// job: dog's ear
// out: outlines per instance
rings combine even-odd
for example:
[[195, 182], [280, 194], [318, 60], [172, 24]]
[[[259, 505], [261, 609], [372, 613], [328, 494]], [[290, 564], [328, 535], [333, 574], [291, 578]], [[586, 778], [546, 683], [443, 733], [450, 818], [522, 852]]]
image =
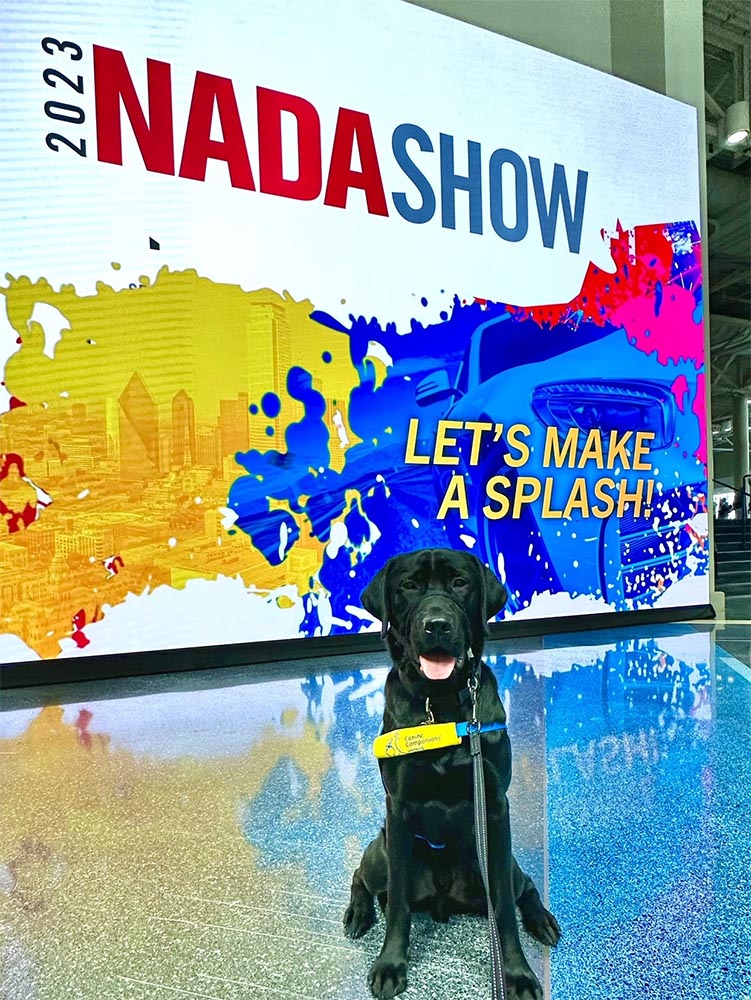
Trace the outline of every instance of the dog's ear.
[[483, 609], [486, 623], [497, 615], [507, 603], [508, 596], [504, 587], [488, 567], [481, 565], [482, 581]]
[[389, 629], [390, 608], [389, 595], [387, 584], [389, 565], [387, 562], [366, 587], [361, 596], [362, 605], [371, 615], [381, 621], [382, 625], [381, 632], [381, 637], [385, 639]]
[[481, 659], [485, 638], [490, 635], [487, 622], [492, 618], [506, 605], [507, 595], [505, 588], [490, 570], [478, 560], [476, 566], [478, 579], [478, 601], [476, 609], [477, 618], [473, 620], [473, 632], [472, 651], [475, 658]]

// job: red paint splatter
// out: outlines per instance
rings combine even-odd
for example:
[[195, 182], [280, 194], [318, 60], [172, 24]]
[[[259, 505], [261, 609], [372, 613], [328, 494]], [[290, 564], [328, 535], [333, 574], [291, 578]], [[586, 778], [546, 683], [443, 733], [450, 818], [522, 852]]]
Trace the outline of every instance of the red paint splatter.
[[676, 403], [681, 413], [685, 413], [685, 397], [689, 390], [688, 382], [684, 374], [680, 374], [674, 381], [671, 386], [671, 391], [676, 399]]
[[19, 477], [23, 479], [26, 475], [24, 465], [24, 461], [21, 455], [9, 452], [3, 456], [3, 462], [0, 466], [0, 482], [7, 477], [11, 468], [15, 466], [17, 468]]
[[[655, 352], [660, 365], [689, 359], [699, 370], [703, 365], [704, 333], [702, 321], [695, 321], [696, 303], [693, 292], [679, 284], [673, 284], [671, 277], [674, 253], [666, 225], [638, 227], [631, 231], [624, 231], [619, 223], [617, 236], [611, 239], [611, 252], [615, 267], [615, 273], [608, 273], [590, 263], [580, 294], [568, 303], [528, 308], [511, 308], [511, 312], [533, 319], [543, 327], [584, 321], [603, 326], [608, 323], [625, 328], [631, 344], [648, 355]], [[702, 279], [698, 263], [691, 273], [691, 280], [698, 282]], [[689, 273], [684, 271], [682, 279]]]
[[84, 648], [88, 645], [90, 641], [82, 631], [86, 624], [86, 614], [84, 609], [80, 609], [77, 613], [73, 615], [72, 622], [74, 629], [72, 633], [72, 637], [78, 648]]
[[683, 527], [691, 540], [691, 543], [699, 548], [703, 551], [706, 543], [706, 536], [699, 533], [691, 523], [687, 522]]
[[[84, 609], [81, 609], [72, 616], [73, 631], [71, 636], [79, 648], [84, 648], [88, 645], [90, 641], [83, 631], [87, 624], [87, 616]], [[103, 619], [104, 614], [98, 604], [88, 624], [92, 624]]]
[[87, 731], [93, 717], [93, 713], [87, 709], [81, 709], [75, 722], [74, 725], [78, 732], [78, 738], [80, 743], [88, 749], [90, 749], [92, 744], [92, 735]]
[[124, 567], [124, 561], [120, 555], [116, 555], [103, 562], [104, 567], [110, 573], [110, 577], [116, 575], [119, 571], [120, 568]]
[[515, 308], [511, 311], [534, 319], [541, 324], [556, 325], [579, 313], [581, 319], [601, 325], [612, 320], [612, 312], [638, 296], [653, 295], [659, 282], [666, 284], [670, 277], [673, 255], [672, 244], [665, 234], [663, 225], [638, 227], [631, 232], [624, 230], [618, 222], [617, 235], [611, 238], [611, 253], [615, 267], [614, 273], [609, 273], [590, 262], [579, 296], [569, 302], [530, 308]]
[[[21, 511], [16, 511], [9, 507], [0, 496], [0, 514], [7, 524], [9, 533], [16, 533], [22, 526], [27, 527], [36, 520], [36, 506], [27, 502]], [[0, 465], [0, 483], [8, 477], [12, 468], [15, 468], [20, 479], [25, 479], [24, 459], [17, 453], [8, 453], [0, 457], [3, 461]]]

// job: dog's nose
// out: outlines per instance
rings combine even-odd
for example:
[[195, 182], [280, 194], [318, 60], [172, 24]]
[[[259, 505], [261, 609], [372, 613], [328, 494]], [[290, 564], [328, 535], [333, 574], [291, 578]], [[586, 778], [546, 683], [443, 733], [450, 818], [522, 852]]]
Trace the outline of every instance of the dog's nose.
[[451, 626], [447, 619], [438, 617], [433, 617], [425, 620], [425, 631], [436, 639], [446, 635], [450, 632]]

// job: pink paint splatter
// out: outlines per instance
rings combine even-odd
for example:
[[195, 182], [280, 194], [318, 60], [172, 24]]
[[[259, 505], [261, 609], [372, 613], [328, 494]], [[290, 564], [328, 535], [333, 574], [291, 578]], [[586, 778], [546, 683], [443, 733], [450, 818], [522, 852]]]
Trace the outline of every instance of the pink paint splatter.
[[680, 374], [674, 381], [671, 386], [671, 390], [676, 400], [676, 403], [681, 413], [685, 413], [685, 397], [689, 390], [688, 382], [684, 374]]
[[[624, 327], [631, 345], [648, 355], [656, 352], [658, 362], [664, 365], [671, 361], [689, 360], [698, 370], [703, 365], [704, 333], [701, 317], [697, 320], [695, 292], [671, 281], [675, 250], [665, 225], [637, 227], [634, 231], [624, 231], [619, 223], [617, 235], [610, 240], [615, 271], [611, 274], [590, 263], [579, 295], [569, 303], [510, 310], [520, 315], [531, 318], [541, 325], [586, 321], [602, 326], [608, 323]], [[683, 279], [690, 273], [695, 284], [702, 280], [699, 265], [690, 272], [683, 272]]]
[[707, 433], [706, 414], [705, 391], [705, 375], [702, 371], [697, 377], [696, 392], [692, 405], [692, 412], [696, 415], [699, 426], [699, 445], [694, 455], [698, 460], [704, 464], [706, 472], [707, 458]]
[[703, 323], [693, 320], [696, 305], [691, 292], [679, 286], [667, 285], [664, 290], [663, 300], [658, 309], [656, 297], [643, 295], [633, 299], [614, 311], [610, 318], [615, 325], [624, 327], [633, 346], [649, 355], [656, 351], [658, 362], [663, 365], [684, 360], [692, 361], [697, 369], [703, 364], [704, 336]]

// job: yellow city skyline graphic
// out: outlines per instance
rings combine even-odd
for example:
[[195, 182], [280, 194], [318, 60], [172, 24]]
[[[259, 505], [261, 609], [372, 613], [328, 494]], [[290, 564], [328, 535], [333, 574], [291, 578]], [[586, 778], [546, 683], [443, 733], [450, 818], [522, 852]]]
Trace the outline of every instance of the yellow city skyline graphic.
[[[312, 304], [267, 290], [249, 291], [200, 276], [193, 270], [172, 271], [163, 266], [152, 280], [142, 275], [138, 286], [117, 290], [101, 281], [92, 295], [79, 295], [71, 284], [56, 290], [44, 279], [12, 278], [2, 291], [10, 323], [19, 336], [19, 348], [6, 362], [4, 382], [19, 404], [0, 416], [0, 453], [6, 461], [0, 499], [8, 512], [0, 539], [0, 633], [14, 633], [42, 657], [55, 657], [66, 636], [86, 645], [85, 628], [130, 594], [142, 594], [162, 585], [180, 589], [190, 580], [235, 576], [261, 591], [291, 584], [306, 592], [321, 562], [324, 544], [311, 536], [308, 519], [292, 510], [301, 538], [280, 566], [271, 566], [243, 531], [233, 531], [226, 511], [229, 488], [245, 471], [234, 456], [249, 449], [286, 451], [284, 430], [303, 417], [303, 406], [286, 392], [286, 374], [294, 364], [310, 372], [313, 387], [325, 398], [331, 469], [342, 471], [347, 448], [359, 442], [350, 429], [347, 408], [351, 388], [358, 383], [346, 336], [311, 320]], [[49, 332], [32, 318], [37, 305], [53, 306], [65, 319], [59, 340], [49, 349]], [[280, 399], [279, 413], [266, 417], [259, 404], [267, 392]], [[24, 475], [7, 459], [12, 454], [22, 457]], [[269, 509], [290, 506], [284, 501], [269, 500]]]

